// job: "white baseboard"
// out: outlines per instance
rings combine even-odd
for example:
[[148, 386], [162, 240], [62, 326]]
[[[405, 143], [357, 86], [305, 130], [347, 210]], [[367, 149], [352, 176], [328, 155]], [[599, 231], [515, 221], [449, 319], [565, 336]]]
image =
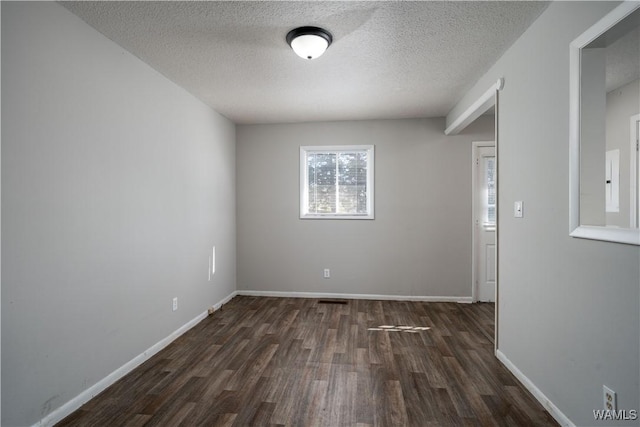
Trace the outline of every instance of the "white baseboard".
[[535, 384], [518, 369], [500, 350], [496, 350], [496, 356], [509, 370], [542, 405], [562, 427], [576, 427], [576, 425], [549, 400]]
[[215, 304], [214, 305], [213, 307], [215, 311], [219, 310], [221, 307], [227, 303], [237, 295], [238, 295], [238, 292], [236, 290], [229, 295], [223, 299], [219, 302]]
[[355, 299], [378, 300], [413, 301], [436, 302], [447, 302], [468, 303], [472, 303], [472, 297], [434, 296], [417, 296], [395, 295], [359, 294], [329, 293], [305, 292], [292, 292], [270, 291], [242, 290], [238, 290], [235, 294], [245, 296], [289, 297], [292, 298], [314, 298]]
[[[121, 378], [146, 361], [208, 316], [208, 312], [205, 311], [194, 318], [169, 335], [111, 373], [101, 380], [46, 416], [31, 427], [49, 427], [54, 425], [68, 416], [78, 409], [84, 404], [113, 384]], [[216, 311], [224, 304], [236, 296], [236, 292], [234, 292], [213, 306]]]

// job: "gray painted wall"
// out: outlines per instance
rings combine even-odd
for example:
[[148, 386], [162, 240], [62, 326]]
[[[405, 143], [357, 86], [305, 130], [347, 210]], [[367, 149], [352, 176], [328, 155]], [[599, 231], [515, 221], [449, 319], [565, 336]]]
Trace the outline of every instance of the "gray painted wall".
[[[569, 149], [569, 43], [614, 7], [617, 3], [553, 2], [545, 12], [480, 80], [447, 117], [452, 120], [500, 77], [505, 77], [505, 89], [500, 93], [499, 142], [499, 192], [500, 238], [499, 350], [578, 426], [597, 426], [591, 410], [602, 408], [602, 385], [606, 384], [618, 393], [618, 409], [637, 409], [640, 405], [640, 247], [573, 238], [569, 237]], [[514, 200], [524, 200], [524, 219], [515, 219], [512, 213]], [[627, 425], [637, 425], [637, 421], [627, 421]], [[610, 420], [599, 425], [611, 425]]]
[[[238, 290], [313, 292], [415, 296], [437, 296], [471, 297], [471, 141], [476, 140], [493, 140], [494, 128], [493, 117], [484, 117], [464, 134], [453, 137], [444, 137], [444, 119], [393, 120], [272, 125], [241, 125], [237, 132]], [[375, 144], [375, 220], [299, 220], [299, 146], [304, 145]], [[323, 268], [331, 268], [331, 279], [322, 279]]]
[[606, 78], [605, 49], [584, 49], [581, 59], [581, 96], [580, 109], [581, 121], [580, 132], [581, 136], [580, 159], [580, 223], [587, 225], [597, 225], [602, 226], [606, 225], [605, 204], [605, 171], [606, 157], [603, 145], [606, 140], [606, 92], [604, 83]]
[[[130, 54], [108, 40], [56, 3], [20, 3], [2, 2], [2, 426], [26, 426], [37, 421], [235, 291], [235, 126]], [[217, 251], [217, 271], [212, 281], [208, 281], [208, 256], [214, 243]], [[179, 310], [172, 313], [171, 300], [179, 297]]]

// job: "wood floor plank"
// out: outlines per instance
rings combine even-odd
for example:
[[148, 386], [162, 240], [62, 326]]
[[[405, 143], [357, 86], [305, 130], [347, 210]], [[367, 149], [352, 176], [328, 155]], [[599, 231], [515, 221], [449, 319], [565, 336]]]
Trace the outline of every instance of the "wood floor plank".
[[396, 426], [557, 426], [554, 420], [493, 354], [494, 305], [489, 303], [469, 304], [359, 300], [325, 301], [306, 299], [242, 296], [234, 299], [58, 424], [62, 426], [288, 426], [349, 427]]
[[390, 426], [405, 426], [408, 424], [407, 415], [407, 411], [403, 394], [402, 387], [399, 380], [391, 380], [385, 382], [384, 386], [385, 405], [389, 410], [385, 412], [385, 421], [383, 425]]

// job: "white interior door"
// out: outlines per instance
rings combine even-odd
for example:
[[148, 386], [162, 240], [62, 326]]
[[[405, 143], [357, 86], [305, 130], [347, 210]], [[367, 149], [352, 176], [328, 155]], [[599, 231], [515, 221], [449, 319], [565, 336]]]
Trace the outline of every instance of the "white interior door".
[[495, 146], [485, 146], [475, 145], [474, 150], [474, 231], [474, 275], [475, 299], [479, 301], [488, 301], [495, 302], [496, 272], [496, 258], [497, 254], [496, 247], [497, 184]]

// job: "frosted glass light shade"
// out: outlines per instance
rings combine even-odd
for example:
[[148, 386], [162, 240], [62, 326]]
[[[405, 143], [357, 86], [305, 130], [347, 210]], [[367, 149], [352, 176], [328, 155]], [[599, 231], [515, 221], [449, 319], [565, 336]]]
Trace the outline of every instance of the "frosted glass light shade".
[[293, 30], [288, 33], [286, 39], [288, 43], [297, 55], [304, 59], [314, 59], [322, 55], [326, 50], [332, 41], [332, 35], [325, 30], [315, 27], [301, 27]]
[[326, 50], [328, 46], [328, 41], [319, 36], [313, 35], [301, 35], [292, 40], [291, 45], [292, 48], [297, 55], [304, 59], [314, 59], [322, 55]]

